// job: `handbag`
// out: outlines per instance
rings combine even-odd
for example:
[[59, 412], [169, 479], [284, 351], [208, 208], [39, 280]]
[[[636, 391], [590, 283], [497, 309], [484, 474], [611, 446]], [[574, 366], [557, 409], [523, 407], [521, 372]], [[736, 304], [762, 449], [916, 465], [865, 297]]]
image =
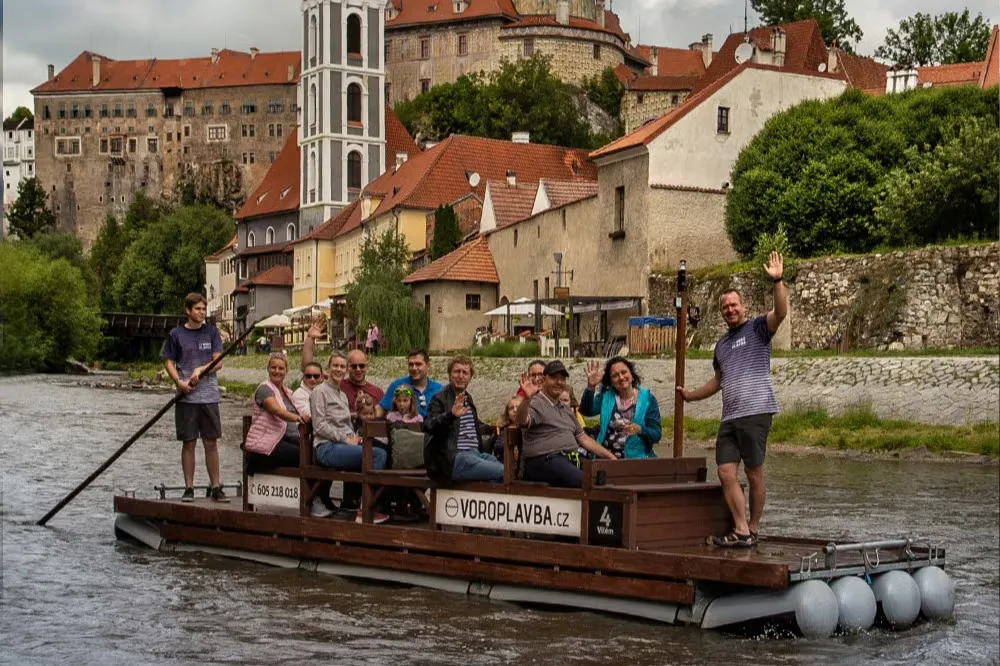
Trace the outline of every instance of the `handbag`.
[[419, 431], [415, 431], [400, 427], [402, 428], [393, 428], [390, 432], [391, 456], [391, 469], [420, 469], [424, 467], [424, 434]]

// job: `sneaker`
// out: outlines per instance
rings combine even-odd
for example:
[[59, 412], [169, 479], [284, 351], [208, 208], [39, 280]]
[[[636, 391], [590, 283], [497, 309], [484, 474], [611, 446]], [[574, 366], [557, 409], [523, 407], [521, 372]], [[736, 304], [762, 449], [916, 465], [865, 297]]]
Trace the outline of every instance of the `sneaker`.
[[315, 498], [312, 503], [311, 508], [311, 515], [314, 517], [318, 517], [323, 518], [331, 516], [333, 512], [325, 506], [319, 498]]
[[[373, 524], [381, 524], [386, 522], [390, 520], [390, 516], [383, 514], [379, 512], [376, 512], [373, 517]], [[358, 510], [355, 520], [356, 523], [361, 524], [363, 523], [363, 518], [362, 511]]]
[[210, 496], [213, 501], [221, 503], [226, 503], [230, 502], [230, 498], [226, 496], [221, 486], [217, 486], [210, 489]]
[[184, 492], [181, 498], [181, 502], [194, 502], [194, 489], [191, 487], [187, 487]]

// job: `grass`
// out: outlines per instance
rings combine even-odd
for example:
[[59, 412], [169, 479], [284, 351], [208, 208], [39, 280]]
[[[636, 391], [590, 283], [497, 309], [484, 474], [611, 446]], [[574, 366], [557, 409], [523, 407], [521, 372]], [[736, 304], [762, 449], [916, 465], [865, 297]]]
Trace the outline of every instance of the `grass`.
[[538, 343], [534, 342], [523, 343], [508, 341], [497, 341], [488, 345], [477, 347], [472, 347], [470, 351], [472, 356], [479, 357], [487, 357], [496, 358], [500, 357], [509, 358], [538, 358], [540, 355], [540, 348]]
[[[962, 426], [943, 426], [880, 418], [867, 402], [849, 406], [837, 414], [831, 414], [825, 409], [809, 403], [799, 403], [774, 417], [768, 442], [885, 452], [924, 447], [933, 452], [959, 451], [992, 456], [1000, 455], [1000, 422], [992, 421]], [[719, 427], [718, 420], [685, 418], [685, 435], [696, 439], [711, 440], [717, 436]], [[669, 433], [673, 427], [673, 418], [663, 420], [664, 432]]]
[[258, 385], [254, 383], [232, 380], [220, 379], [218, 384], [225, 389], [227, 395], [250, 398], [254, 395]]

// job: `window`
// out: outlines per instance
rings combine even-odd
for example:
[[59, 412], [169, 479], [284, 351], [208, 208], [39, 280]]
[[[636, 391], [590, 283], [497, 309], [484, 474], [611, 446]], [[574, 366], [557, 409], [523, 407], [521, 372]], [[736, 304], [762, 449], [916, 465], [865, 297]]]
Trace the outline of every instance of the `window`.
[[290, 241], [295, 240], [296, 236], [296, 229], [294, 223], [289, 223], [286, 228], [286, 240]]
[[166, 135], [166, 141], [168, 142], [172, 142], [173, 140], [173, 133], [169, 132], [167, 132]]
[[728, 134], [730, 133], [729, 116], [730, 109], [727, 107], [723, 107], [719, 106], [717, 114], [717, 133]]
[[102, 154], [106, 154], [109, 152], [109, 148], [108, 139], [102, 137], [99, 144], [99, 152]]
[[251, 124], [242, 124], [241, 129], [242, 137], [247, 138], [247, 137], [251, 138], [255, 137], [255, 125]]
[[223, 100], [220, 105], [219, 112], [220, 115], [229, 115], [231, 112], [231, 108], [230, 104], [228, 100]]
[[154, 137], [148, 137], [147, 140], [147, 151], [150, 153], [158, 153], [158, 139]]
[[384, 63], [388, 63], [391, 59], [392, 45], [392, 40], [386, 40], [384, 46]]
[[105, 103], [101, 104], [100, 111], [100, 118], [109, 118], [109, 106]]
[[309, 62], [311, 66], [315, 66], [317, 61], [316, 57], [317, 49], [317, 19], [315, 15], [311, 15], [309, 23], [308, 48]]
[[310, 132], [316, 132], [316, 127], [318, 112], [317, 93], [316, 84], [310, 86], [309, 94]]
[[624, 234], [625, 208], [625, 186], [620, 186], [615, 188], [615, 207], [614, 232]]
[[346, 41], [348, 57], [354, 56], [356, 58], [361, 58], [361, 22], [360, 17], [353, 13], [348, 15], [346, 29]]
[[386, 82], [384, 87], [385, 93], [385, 100], [386, 104], [391, 104], [391, 83]]
[[110, 154], [120, 156], [123, 152], [124, 143], [123, 138], [119, 137], [112, 137], [110, 140]]
[[513, 233], [513, 243], [514, 247], [517, 247], [518, 241], [518, 231], [516, 228]]
[[255, 153], [256, 152], [252, 151], [249, 154], [249, 164], [255, 164]]
[[65, 119], [67, 114], [66, 107], [65, 103], [60, 103], [58, 107], [58, 119]]
[[544, 280], [544, 296], [547, 300], [550, 296], [550, 277], [545, 277]]
[[77, 155], [81, 154], [81, 144], [80, 139], [76, 138], [72, 139], [56, 139], [56, 155]]
[[274, 162], [276, 158], [276, 153], [273, 151], [268, 152], [269, 162], [273, 163]]
[[424, 299], [424, 304], [425, 310], [430, 310], [431, 306], [431, 298], [429, 294], [425, 294]]
[[136, 107], [134, 102], [129, 102], [126, 111], [126, 116], [132, 118], [137, 117], [137, 112]]
[[128, 138], [128, 153], [137, 153], [137, 139], [133, 138]]
[[593, 59], [599, 60], [601, 56], [601, 46], [598, 44], [594, 44], [593, 47]]
[[426, 60], [430, 58], [431, 54], [431, 49], [430, 38], [425, 37], [420, 39], [420, 59]]
[[[210, 142], [223, 142], [227, 140], [227, 134], [228, 126], [224, 125], [216, 125], [207, 127], [207, 140]], [[168, 141], [169, 139], [169, 133], [168, 135]]]
[[567, 228], [567, 218], [566, 211], [564, 208], [561, 212], [561, 216], [562, 230], [565, 232]]
[[43, 119], [47, 120], [51, 118], [51, 116], [50, 109], [48, 105], [44, 105], [43, 107], [42, 114]]
[[362, 163], [361, 155], [356, 151], [352, 151], [348, 154], [347, 165], [347, 183], [348, 189], [360, 190], [362, 177], [361, 171]]
[[268, 104], [268, 113], [279, 113], [283, 112], [284, 105], [280, 99], [271, 99]]
[[266, 235], [265, 236], [266, 240], [266, 244], [269, 245], [274, 243], [274, 230], [272, 227], [268, 227], [266, 231]]
[[214, 107], [212, 101], [205, 101], [202, 106], [201, 113], [202, 116], [210, 116], [214, 114]]
[[248, 233], [247, 242], [247, 246], [250, 247], [255, 247], [255, 235], [252, 231]]
[[147, 106], [146, 111], [146, 117], [156, 117], [156, 107], [154, 103], [150, 102]]
[[457, 38], [457, 50], [459, 56], [463, 56], [468, 55], [468, 34], [459, 34]]
[[420, 79], [420, 88], [421, 94], [426, 93], [430, 90], [430, 79]]
[[671, 104], [676, 106], [679, 102], [679, 95], [674, 93], [671, 97]]
[[347, 119], [348, 123], [362, 123], [362, 93], [361, 86], [356, 83], [350, 83], [347, 89]]
[[644, 100], [644, 94], [642, 93], [638, 93], [636, 99], [636, 103], [639, 104], [643, 104]]
[[164, 117], [174, 117], [175, 113], [174, 112], [174, 106], [171, 104], [166, 104], [164, 108]]
[[526, 38], [523, 43], [523, 55], [527, 57], [532, 56], [534, 52], [534, 38]]
[[187, 100], [184, 104], [184, 108], [183, 115], [187, 117], [193, 117], [195, 114], [195, 110], [193, 101]]
[[73, 103], [71, 106], [70, 117], [77, 120], [80, 116], [80, 111], [78, 103]]
[[481, 308], [481, 294], [466, 294], [465, 301], [466, 299], [466, 311], [479, 311]]
[[312, 151], [310, 154], [309, 163], [309, 167], [308, 182], [310, 203], [315, 202], [317, 177], [318, 172], [317, 169], [317, 159], [316, 152]]
[[191, 126], [186, 124], [183, 128], [183, 135], [185, 138], [189, 138], [191, 133]]
[[252, 114], [256, 113], [256, 104], [252, 101], [245, 101], [242, 105], [241, 109], [243, 114]]

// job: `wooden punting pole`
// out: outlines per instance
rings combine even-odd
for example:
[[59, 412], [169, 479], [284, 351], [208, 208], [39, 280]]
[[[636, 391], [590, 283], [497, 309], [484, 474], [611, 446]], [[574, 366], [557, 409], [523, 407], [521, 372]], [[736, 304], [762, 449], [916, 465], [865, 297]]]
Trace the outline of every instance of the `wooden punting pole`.
[[[677, 314], [676, 329], [675, 374], [675, 386], [685, 386], [686, 331], [687, 315], [686, 272], [686, 261], [681, 259], [677, 277], [677, 294], [675, 300], [675, 305]], [[673, 447], [673, 458], [683, 458], [684, 408], [684, 401], [679, 392], [675, 392]]]

